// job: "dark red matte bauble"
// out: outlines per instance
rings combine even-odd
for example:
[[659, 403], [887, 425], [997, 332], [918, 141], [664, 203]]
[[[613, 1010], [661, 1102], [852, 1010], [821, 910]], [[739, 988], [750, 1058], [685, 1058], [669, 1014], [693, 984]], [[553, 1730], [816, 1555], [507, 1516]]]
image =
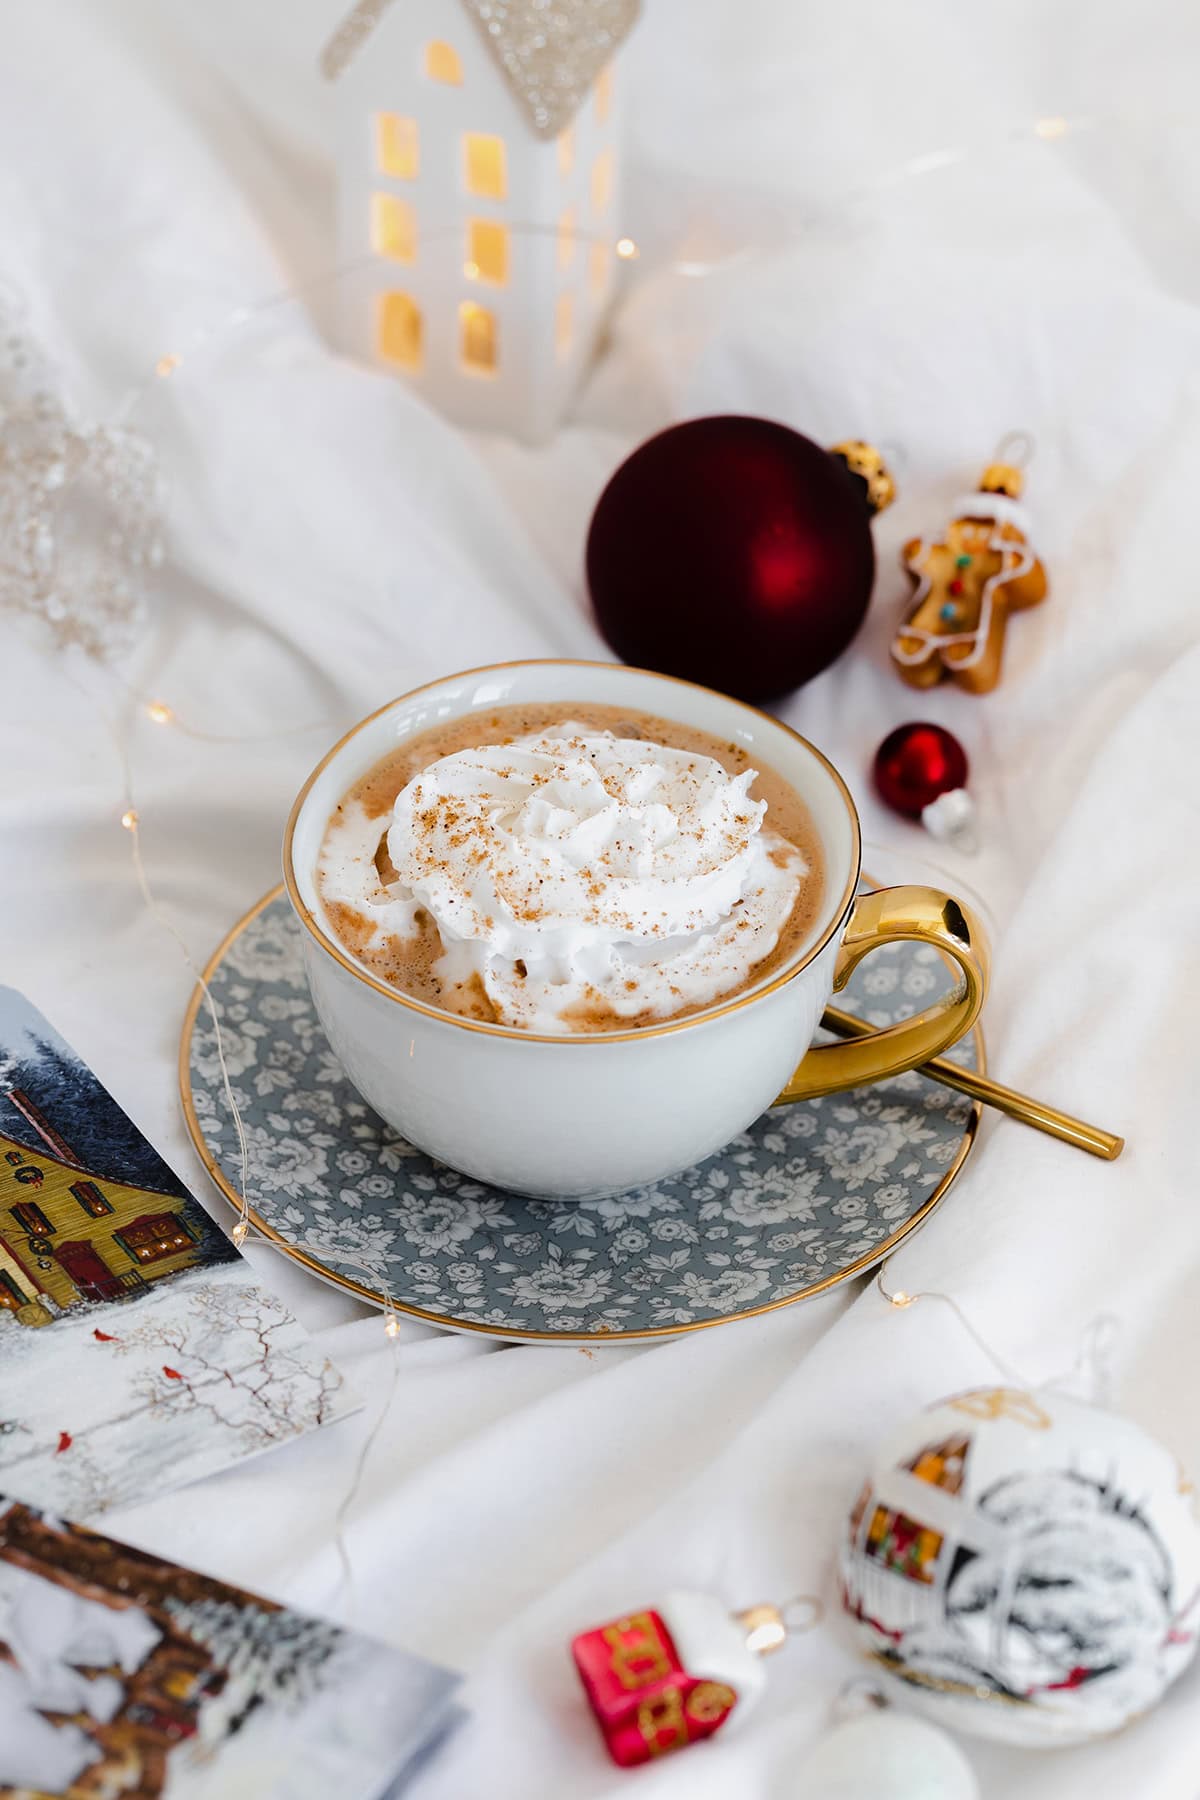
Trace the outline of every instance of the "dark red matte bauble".
[[831, 453], [785, 425], [754, 417], [718, 416], [683, 422], [646, 441], [614, 474], [594, 510], [586, 551], [587, 579], [599, 627], [622, 660], [709, 685], [742, 699], [759, 702], [787, 693], [822, 671], [843, 652], [863, 622], [876, 569], [869, 513], [861, 483]]
[[924, 809], [945, 793], [965, 788], [968, 775], [968, 761], [962, 746], [950, 732], [935, 724], [913, 722], [900, 725], [886, 737], [877, 752], [874, 765], [875, 785], [882, 799], [900, 814], [919, 820]]

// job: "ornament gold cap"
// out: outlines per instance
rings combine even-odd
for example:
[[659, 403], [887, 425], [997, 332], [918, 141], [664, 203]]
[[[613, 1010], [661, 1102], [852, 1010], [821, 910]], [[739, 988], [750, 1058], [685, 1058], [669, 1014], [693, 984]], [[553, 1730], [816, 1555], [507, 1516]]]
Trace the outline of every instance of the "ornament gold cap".
[[760, 1604], [738, 1612], [733, 1616], [745, 1632], [747, 1648], [757, 1655], [767, 1655], [782, 1647], [788, 1635], [788, 1631], [782, 1612], [772, 1604]]
[[979, 492], [1003, 495], [1015, 500], [1020, 499], [1024, 486], [1024, 475], [1022, 470], [1014, 464], [1002, 462], [995, 462], [986, 467], [979, 483]]
[[867, 506], [872, 515], [880, 513], [893, 502], [896, 496], [895, 482], [880, 451], [874, 446], [862, 440], [846, 440], [833, 446], [829, 453], [843, 462], [848, 471], [863, 480]]

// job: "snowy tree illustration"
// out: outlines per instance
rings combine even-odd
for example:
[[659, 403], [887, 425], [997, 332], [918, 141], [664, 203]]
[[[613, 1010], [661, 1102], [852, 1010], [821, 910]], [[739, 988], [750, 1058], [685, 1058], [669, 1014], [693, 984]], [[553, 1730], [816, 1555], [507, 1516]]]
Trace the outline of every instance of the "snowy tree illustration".
[[187, 1309], [124, 1334], [115, 1348], [119, 1355], [154, 1347], [164, 1354], [159, 1369], [141, 1373], [134, 1387], [152, 1410], [206, 1414], [213, 1423], [236, 1427], [247, 1452], [324, 1423], [343, 1379], [327, 1360], [318, 1363], [283, 1302], [267, 1292], [238, 1283], [209, 1282], [189, 1293]]
[[339, 1627], [281, 1609], [268, 1609], [248, 1601], [208, 1598], [189, 1602], [171, 1597], [164, 1603], [175, 1628], [206, 1649], [213, 1663], [227, 1676], [219, 1692], [205, 1701], [200, 1723], [201, 1741], [215, 1745], [237, 1732], [257, 1706], [267, 1704], [295, 1713], [325, 1685], [326, 1666], [345, 1640]]
[[187, 1272], [114, 1319], [111, 1309], [78, 1306], [49, 1326], [33, 1331], [0, 1309], [0, 1488], [86, 1519], [139, 1494], [187, 1480], [320, 1426], [348, 1409], [344, 1378], [312, 1343], [279, 1299], [251, 1285], [243, 1266]]

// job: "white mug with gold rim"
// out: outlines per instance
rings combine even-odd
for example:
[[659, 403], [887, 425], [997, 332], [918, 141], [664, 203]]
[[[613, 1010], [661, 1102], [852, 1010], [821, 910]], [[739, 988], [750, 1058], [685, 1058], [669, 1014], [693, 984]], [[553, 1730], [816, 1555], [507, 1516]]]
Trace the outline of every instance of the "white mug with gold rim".
[[[696, 685], [621, 665], [554, 660], [502, 664], [453, 675], [402, 696], [361, 722], [329, 752], [303, 786], [288, 821], [284, 847], [284, 880], [302, 932], [306, 973], [323, 1027], [350, 1080], [382, 1117], [417, 1147], [470, 1176], [535, 1197], [570, 1200], [618, 1192], [666, 1177], [721, 1148], [774, 1102], [804, 1098], [896, 1074], [943, 1051], [972, 1028], [986, 994], [988, 953], [980, 928], [965, 905], [932, 888], [897, 887], [859, 895], [860, 823], [845, 783], [825, 757], [788, 727], [750, 706]], [[450, 719], [503, 706], [544, 703], [621, 705], [678, 721], [744, 746], [753, 763], [767, 763], [796, 789], [810, 811], [826, 856], [825, 898], [818, 920], [788, 962], [739, 993], [687, 1018], [638, 1029], [572, 1036], [541, 1035], [456, 1017], [382, 983], [341, 946], [327, 924], [316, 881], [318, 856], [328, 820], [344, 794], [400, 741]], [[901, 938], [918, 939], [945, 953], [962, 971], [958, 988], [915, 1017], [853, 1041], [809, 1048], [830, 995], [871, 948]]]

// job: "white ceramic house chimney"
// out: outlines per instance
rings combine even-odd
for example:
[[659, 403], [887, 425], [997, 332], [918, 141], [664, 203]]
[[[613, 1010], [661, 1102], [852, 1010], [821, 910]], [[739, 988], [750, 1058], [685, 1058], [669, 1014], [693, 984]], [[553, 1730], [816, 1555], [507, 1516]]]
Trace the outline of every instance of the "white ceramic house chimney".
[[554, 432], [592, 350], [612, 286], [618, 229], [621, 76], [616, 56], [636, 19], [641, 0], [360, 0], [324, 51], [322, 67], [338, 92], [339, 267], [355, 272], [343, 285], [338, 328], [342, 347], [357, 358], [401, 376], [445, 415], [464, 425], [502, 430], [536, 443]]

